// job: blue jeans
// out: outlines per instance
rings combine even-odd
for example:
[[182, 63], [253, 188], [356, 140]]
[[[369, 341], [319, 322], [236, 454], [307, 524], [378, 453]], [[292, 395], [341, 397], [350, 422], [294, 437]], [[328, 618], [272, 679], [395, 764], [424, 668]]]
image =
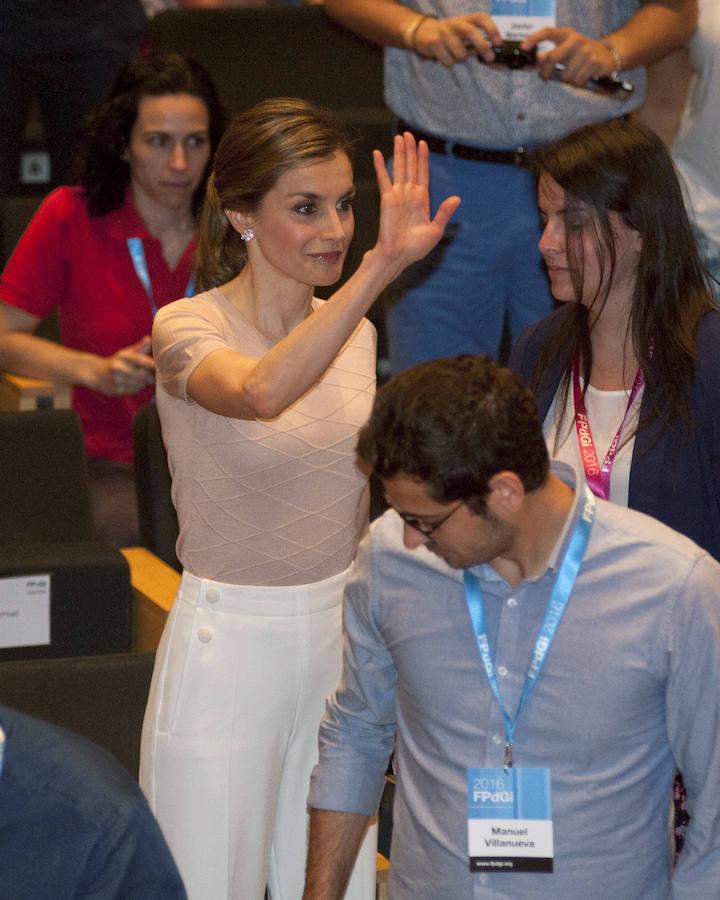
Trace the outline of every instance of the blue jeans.
[[526, 326], [546, 315], [553, 307], [548, 282], [537, 246], [540, 234], [534, 177], [528, 170], [512, 165], [476, 162], [431, 152], [431, 209], [433, 213], [443, 198], [457, 193], [463, 203], [449, 224], [442, 242], [424, 259], [408, 269], [388, 292], [386, 320], [393, 373], [423, 361], [466, 353], [497, 355], [506, 313], [513, 338]]

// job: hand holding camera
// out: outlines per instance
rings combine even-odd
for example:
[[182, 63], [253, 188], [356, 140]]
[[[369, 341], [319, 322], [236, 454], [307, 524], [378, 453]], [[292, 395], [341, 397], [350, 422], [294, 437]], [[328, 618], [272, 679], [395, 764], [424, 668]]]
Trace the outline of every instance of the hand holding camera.
[[[625, 100], [633, 93], [634, 87], [631, 83], [621, 79], [614, 73], [607, 75], [591, 75], [575, 66], [571, 68], [569, 63], [560, 61], [552, 55], [557, 48], [538, 58], [537, 43], [551, 38], [544, 32], [571, 31], [568, 29], [545, 29], [534, 36], [536, 43], [527, 48], [525, 42], [505, 40], [501, 44], [492, 46], [494, 58], [490, 65], [502, 66], [515, 70], [536, 67], [540, 69], [539, 75], [549, 80], [567, 81], [578, 87], [608, 95], [620, 100]], [[482, 56], [478, 56], [483, 63], [488, 61]], [[561, 51], [560, 59], [566, 58]]]
[[[536, 67], [541, 78], [549, 80], [561, 80], [586, 89], [607, 94], [623, 101], [633, 92], [633, 85], [618, 78], [615, 71], [608, 73], [608, 57], [611, 65], [617, 61], [617, 54], [607, 46], [569, 28], [545, 28], [530, 35], [523, 41], [503, 41], [496, 24], [488, 13], [472, 13], [452, 17], [438, 18], [420, 15], [420, 20], [410, 24], [411, 49], [423, 57], [435, 60], [448, 68], [472, 56], [489, 65], [504, 66], [514, 69]], [[555, 43], [553, 50], [537, 52], [537, 45], [543, 42]]]
[[412, 34], [411, 48], [422, 57], [435, 60], [448, 68], [473, 56], [477, 56], [485, 62], [492, 63], [492, 47], [501, 42], [501, 36], [490, 15], [486, 13], [472, 13], [442, 18], [426, 16], [411, 28]]

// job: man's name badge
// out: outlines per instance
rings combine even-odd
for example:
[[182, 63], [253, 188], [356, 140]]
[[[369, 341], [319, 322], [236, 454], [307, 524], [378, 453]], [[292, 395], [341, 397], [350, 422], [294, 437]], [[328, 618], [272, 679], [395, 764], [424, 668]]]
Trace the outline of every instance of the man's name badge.
[[471, 872], [532, 872], [551, 873], [553, 869], [553, 840], [550, 769], [541, 768], [510, 768], [507, 773], [503, 768], [468, 769], [468, 825], [469, 863]]
[[522, 41], [528, 35], [545, 27], [556, 27], [556, 5], [555, 0], [492, 0], [491, 9], [491, 15], [504, 40]]

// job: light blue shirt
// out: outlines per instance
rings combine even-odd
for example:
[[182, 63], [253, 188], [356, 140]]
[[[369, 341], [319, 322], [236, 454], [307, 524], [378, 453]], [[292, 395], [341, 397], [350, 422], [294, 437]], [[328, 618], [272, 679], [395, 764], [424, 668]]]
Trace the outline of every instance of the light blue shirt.
[[[645, 71], [641, 68], [625, 71], [622, 76], [635, 85], [634, 94], [624, 102], [557, 82], [543, 82], [532, 68], [517, 71], [491, 69], [473, 57], [449, 68], [404, 49], [385, 48], [385, 99], [391, 110], [412, 125], [437, 135], [487, 148], [532, 147], [558, 139], [577, 127], [624, 115], [641, 104], [645, 94]], [[636, 14], [641, 5], [640, 0], [557, 0], [557, 24], [598, 39], [619, 28]], [[423, 13], [441, 18], [491, 10], [491, 0], [405, 0], [404, 5]]]
[[[502, 766], [504, 743], [503, 719], [483, 671], [464, 596], [462, 575], [422, 548], [411, 552], [402, 546], [402, 520], [391, 510], [375, 523], [363, 544], [346, 594], [345, 621], [347, 636], [343, 679], [321, 726], [320, 762], [312, 777], [310, 803], [313, 807], [371, 814], [376, 810], [395, 733], [398, 782], [395, 801], [391, 875], [393, 900], [641, 900], [717, 898], [720, 888], [720, 566], [693, 543], [645, 515], [598, 500], [596, 520], [576, 584], [534, 692], [518, 720], [513, 752], [516, 766], [551, 768], [555, 851], [554, 874], [470, 874], [468, 863], [466, 812], [466, 768]], [[568, 534], [582, 506], [581, 490], [545, 573], [512, 589], [490, 565], [475, 567], [484, 594], [489, 635], [505, 706], [516, 710], [531, 651]], [[685, 847], [671, 884], [668, 817], [675, 764], [684, 774], [692, 819]], [[571, 485], [577, 480], [571, 468], [556, 462], [553, 471]]]

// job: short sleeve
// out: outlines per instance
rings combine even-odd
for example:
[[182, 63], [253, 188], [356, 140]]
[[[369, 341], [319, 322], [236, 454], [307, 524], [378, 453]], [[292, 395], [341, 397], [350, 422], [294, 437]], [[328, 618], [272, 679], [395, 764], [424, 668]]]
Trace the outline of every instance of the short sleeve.
[[213, 315], [211, 310], [196, 298], [176, 301], [160, 309], [155, 318], [152, 332], [153, 350], [156, 366], [156, 380], [172, 396], [189, 401], [187, 394], [187, 382], [194, 369], [212, 352], [229, 346], [221, 320]]

